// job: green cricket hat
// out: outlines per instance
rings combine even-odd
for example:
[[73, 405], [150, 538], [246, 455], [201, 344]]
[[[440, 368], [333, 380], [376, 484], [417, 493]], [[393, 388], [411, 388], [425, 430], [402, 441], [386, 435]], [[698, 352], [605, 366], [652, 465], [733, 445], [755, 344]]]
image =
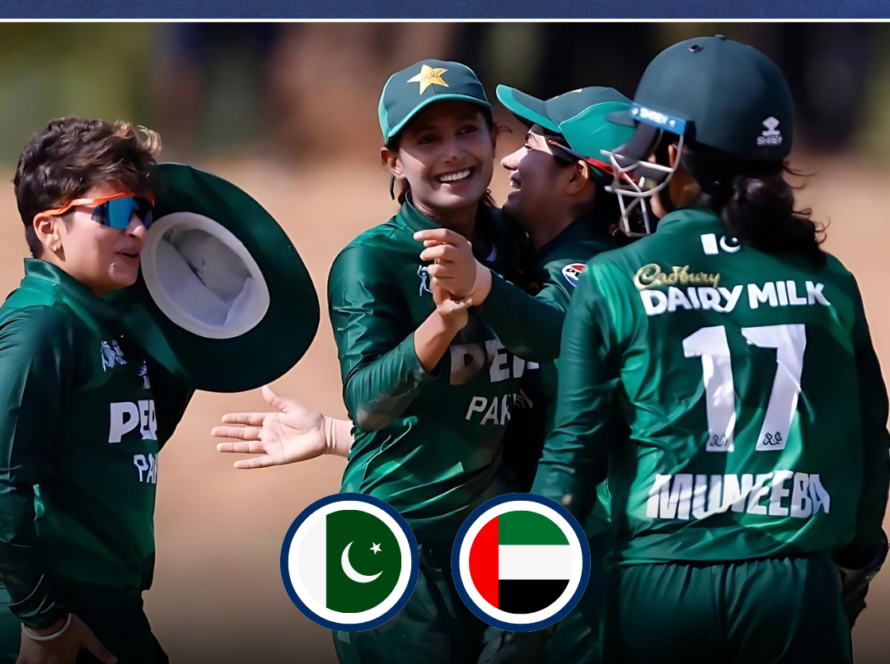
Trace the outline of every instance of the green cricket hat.
[[750, 160], [780, 161], [791, 152], [794, 123], [794, 104], [788, 84], [778, 67], [768, 58], [753, 47], [719, 35], [683, 41], [664, 50], [648, 66], [639, 84], [634, 100], [633, 116], [640, 122], [686, 137], [694, 142]]
[[423, 60], [391, 76], [384, 86], [379, 105], [379, 118], [384, 144], [389, 143], [418, 112], [433, 103], [445, 101], [461, 101], [477, 105], [489, 111], [491, 108], [482, 85], [474, 72], [468, 67], [460, 63], [436, 60]]
[[[521, 121], [528, 126], [536, 124], [549, 131], [561, 135], [571, 150], [582, 157], [607, 162], [602, 150], [612, 151], [627, 143], [634, 134], [635, 124], [629, 114], [632, 105], [631, 100], [612, 88], [600, 87], [588, 87], [566, 93], [545, 101], [500, 84], [496, 91], [499, 101]], [[603, 170], [593, 167], [600, 179], [612, 179]]]
[[298, 362], [310, 345], [319, 325], [319, 303], [311, 278], [291, 240], [273, 218], [256, 200], [234, 185], [214, 175], [181, 164], [159, 164], [152, 185], [155, 196], [154, 220], [142, 251], [138, 283], [109, 297], [110, 302], [120, 313], [129, 332], [152, 357], [183, 382], [203, 391], [236, 392], [256, 388], [283, 375]]

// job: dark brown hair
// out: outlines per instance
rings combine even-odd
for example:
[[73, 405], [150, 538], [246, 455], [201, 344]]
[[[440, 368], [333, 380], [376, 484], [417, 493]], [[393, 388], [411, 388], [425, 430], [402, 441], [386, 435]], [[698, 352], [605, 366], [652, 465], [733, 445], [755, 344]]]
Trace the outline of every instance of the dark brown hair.
[[41, 212], [58, 207], [81, 196], [99, 182], [118, 182], [138, 196], [147, 193], [150, 188], [149, 181], [161, 147], [160, 135], [141, 126], [119, 121], [112, 123], [75, 117], [52, 120], [44, 130], [32, 136], [19, 158], [14, 181], [18, 210], [25, 227], [25, 235], [32, 256], [39, 258], [43, 249], [33, 227], [34, 217]]
[[811, 220], [811, 209], [795, 209], [794, 187], [784, 179], [786, 175], [803, 176], [782, 162], [755, 162], [738, 160], [697, 145], [684, 147], [681, 159], [684, 166], [701, 187], [700, 204], [712, 209], [720, 215], [728, 231], [742, 242], [766, 253], [791, 253], [803, 256], [813, 265], [820, 268], [826, 264], [826, 257], [820, 246], [824, 239], [824, 227]]

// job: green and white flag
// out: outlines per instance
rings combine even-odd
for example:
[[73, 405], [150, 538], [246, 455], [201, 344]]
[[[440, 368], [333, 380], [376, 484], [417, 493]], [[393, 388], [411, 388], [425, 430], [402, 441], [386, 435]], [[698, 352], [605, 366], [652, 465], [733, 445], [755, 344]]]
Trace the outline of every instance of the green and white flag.
[[336, 623], [341, 631], [353, 631], [355, 627], [383, 617], [399, 602], [412, 577], [412, 547], [416, 547], [407, 525], [394, 510], [381, 501], [385, 509], [369, 501], [369, 497], [361, 495], [360, 500], [350, 499], [351, 494], [342, 494], [338, 499], [299, 517], [292, 538], [286, 539], [287, 565], [286, 588], [298, 597], [297, 607], [311, 612], [306, 615], [317, 622]]

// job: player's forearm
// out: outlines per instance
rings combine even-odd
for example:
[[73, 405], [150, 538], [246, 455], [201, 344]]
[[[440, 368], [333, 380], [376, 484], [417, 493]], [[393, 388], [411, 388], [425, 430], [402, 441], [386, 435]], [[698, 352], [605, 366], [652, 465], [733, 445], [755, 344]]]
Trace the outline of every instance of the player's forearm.
[[860, 412], [863, 450], [863, 482], [857, 518], [857, 530], [854, 545], [867, 550], [873, 548], [876, 542], [882, 541], [881, 531], [890, 487], [890, 434], [887, 429], [888, 412], [890, 408], [886, 387], [877, 356], [874, 350], [861, 304], [854, 334], [860, 400]]
[[435, 311], [423, 321], [414, 334], [414, 347], [417, 358], [427, 373], [434, 374], [435, 370], [454, 338], [461, 328], [446, 316], [441, 315], [438, 311]]
[[491, 289], [484, 303], [476, 308], [477, 313], [496, 334], [505, 347], [513, 353], [525, 359], [538, 362], [553, 360], [559, 356], [560, 340], [566, 310], [547, 299], [545, 290], [537, 297], [526, 294], [520, 288], [498, 276], [493, 276]]
[[158, 433], [159, 444], [162, 448], [172, 435], [184, 415], [186, 409], [195, 391], [193, 387], [184, 384], [175, 378], [158, 364], [150, 363], [148, 371], [157, 411]]
[[57, 589], [41, 564], [37, 549], [37, 535], [34, 523], [34, 495], [32, 487], [18, 486], [4, 481], [0, 486], [0, 502], [2, 513], [0, 520], [0, 581], [6, 588], [11, 598], [10, 609], [15, 616], [29, 627], [38, 628], [46, 627], [66, 616], [68, 612]]
[[618, 389], [619, 373], [610, 354], [609, 337], [599, 310], [592, 282], [586, 276], [582, 281], [567, 314], [561, 341], [561, 352], [557, 364], [559, 372], [558, 394], [554, 428], [546, 440], [533, 490], [562, 503], [583, 523], [594, 505], [596, 484], [605, 479], [609, 451], [615, 436], [614, 396]]
[[347, 376], [344, 386], [344, 400], [350, 413], [358, 427], [365, 431], [375, 431], [385, 428], [411, 404], [424, 384], [433, 379], [433, 375], [426, 370], [420, 360], [415, 349], [415, 333], [412, 333], [396, 347], [367, 364], [358, 366]]

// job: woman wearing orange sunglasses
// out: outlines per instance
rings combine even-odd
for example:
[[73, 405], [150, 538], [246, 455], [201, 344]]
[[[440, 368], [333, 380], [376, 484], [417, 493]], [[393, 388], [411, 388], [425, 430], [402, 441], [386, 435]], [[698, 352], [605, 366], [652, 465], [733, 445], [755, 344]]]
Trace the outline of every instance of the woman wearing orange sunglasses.
[[129, 124], [70, 118], [53, 121], [29, 141], [20, 158], [14, 182], [17, 202], [32, 258], [25, 260], [25, 278], [0, 309], [0, 524], [0, 604], [0, 643], [0, 662], [73, 664], [83, 649], [102, 662], [154, 664], [167, 661], [143, 613], [141, 594], [151, 583], [154, 558], [153, 519], [158, 452], [181, 417], [193, 390], [179, 386], [126, 336], [119, 318], [103, 299], [106, 294], [131, 286], [138, 277], [141, 250], [152, 219], [152, 197], [148, 184], [160, 146], [158, 134]]

